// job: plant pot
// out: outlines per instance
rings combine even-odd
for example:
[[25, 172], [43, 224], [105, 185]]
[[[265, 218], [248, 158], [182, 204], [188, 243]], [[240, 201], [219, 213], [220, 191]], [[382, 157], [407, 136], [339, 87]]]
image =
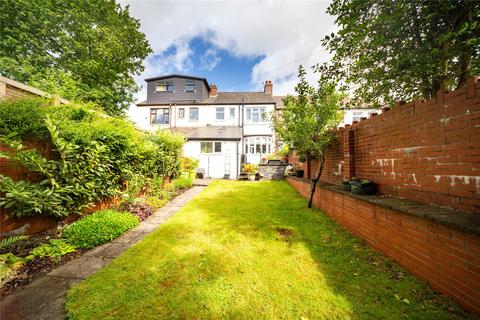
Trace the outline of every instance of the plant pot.
[[304, 170], [297, 170], [295, 171], [296, 177], [301, 178], [304, 176]]
[[373, 195], [377, 193], [376, 185], [373, 182], [363, 183], [356, 181], [350, 181], [351, 188], [351, 192], [354, 194], [371, 195]]
[[195, 179], [196, 177], [196, 172], [194, 171], [192, 171], [188, 173], [188, 177], [191, 179]]
[[255, 181], [255, 177], [256, 177], [255, 173], [247, 173], [248, 180], [251, 181]]
[[345, 191], [351, 191], [351, 186], [350, 182], [342, 182], [342, 190]]

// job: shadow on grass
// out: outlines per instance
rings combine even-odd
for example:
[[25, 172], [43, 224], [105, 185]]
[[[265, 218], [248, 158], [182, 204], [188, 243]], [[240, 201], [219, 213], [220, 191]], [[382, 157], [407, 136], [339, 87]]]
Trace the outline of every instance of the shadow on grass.
[[139, 319], [220, 319], [286, 319], [347, 318], [378, 319], [395, 318], [440, 319], [461, 318], [467, 316], [451, 302], [429, 290], [427, 286], [390, 261], [385, 259], [337, 225], [321, 211], [306, 209], [306, 200], [285, 182], [242, 182], [216, 181], [167, 222], [111, 264], [69, 292], [66, 306], [70, 318]]

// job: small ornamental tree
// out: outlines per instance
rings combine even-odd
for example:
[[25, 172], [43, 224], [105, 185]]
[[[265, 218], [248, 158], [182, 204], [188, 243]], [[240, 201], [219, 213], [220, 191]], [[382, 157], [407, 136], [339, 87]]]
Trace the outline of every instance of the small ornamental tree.
[[343, 94], [337, 93], [333, 84], [319, 82], [318, 88], [314, 88], [306, 81], [304, 68], [300, 65], [299, 70], [299, 78], [300, 80], [295, 89], [297, 96], [287, 96], [284, 100], [285, 108], [282, 113], [272, 114], [272, 121], [273, 127], [278, 137], [290, 145], [291, 149], [295, 149], [298, 155], [306, 159], [308, 167], [310, 164], [310, 160], [319, 159], [319, 166], [317, 171], [311, 179], [311, 189], [308, 204], [308, 208], [312, 207], [313, 196], [324, 166], [324, 153], [326, 149], [335, 136], [334, 131], [341, 118], [341, 113], [339, 109], [339, 105], [343, 98]]

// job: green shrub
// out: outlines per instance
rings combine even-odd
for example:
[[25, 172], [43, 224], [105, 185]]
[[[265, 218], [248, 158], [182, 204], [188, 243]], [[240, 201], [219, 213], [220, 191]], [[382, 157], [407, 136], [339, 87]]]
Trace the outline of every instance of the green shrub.
[[44, 257], [59, 258], [64, 255], [71, 252], [76, 252], [75, 247], [70, 244], [66, 243], [63, 239], [50, 239], [49, 243], [41, 245], [35, 248], [30, 251], [30, 255], [36, 257]]
[[164, 198], [160, 198], [153, 196], [149, 196], [151, 197], [146, 198], [146, 202], [154, 209], [158, 209], [164, 206], [169, 200], [169, 199]]
[[[63, 217], [71, 213], [79, 213], [96, 202], [123, 193], [130, 199], [135, 198], [139, 192], [155, 181], [156, 193], [160, 193], [163, 178], [177, 176], [179, 172], [179, 159], [184, 137], [167, 131], [161, 131], [149, 134], [136, 129], [131, 122], [121, 118], [110, 117], [88, 106], [82, 105], [50, 106], [43, 100], [28, 100], [15, 103], [0, 103], [1, 115], [0, 119], [1, 141], [13, 149], [0, 155], [0, 157], [13, 159], [29, 170], [36, 173], [38, 182], [16, 181], [0, 175], [0, 207], [10, 208], [13, 215], [18, 217], [37, 214]], [[21, 144], [21, 139], [44, 138], [54, 149], [51, 155], [47, 158], [36, 150], [30, 150]]]
[[28, 100], [5, 101], [0, 104], [0, 135], [5, 136], [12, 134], [22, 139], [30, 139], [28, 138], [43, 139], [48, 137], [48, 131], [43, 121], [47, 113], [47, 111], [44, 106], [46, 103], [46, 99], [26, 99]]
[[191, 178], [183, 176], [173, 180], [173, 182], [172, 182], [176, 190], [177, 189], [185, 189], [190, 187], [193, 185], [193, 181]]
[[105, 243], [114, 239], [121, 235], [130, 229], [138, 225], [140, 219], [127, 212], [121, 212], [113, 210], [101, 210], [85, 217], [64, 228], [63, 235], [69, 243], [79, 248], [92, 248], [101, 244]]
[[181, 157], [180, 160], [181, 171], [184, 172], [194, 172], [198, 166], [199, 164], [199, 160], [189, 157]]

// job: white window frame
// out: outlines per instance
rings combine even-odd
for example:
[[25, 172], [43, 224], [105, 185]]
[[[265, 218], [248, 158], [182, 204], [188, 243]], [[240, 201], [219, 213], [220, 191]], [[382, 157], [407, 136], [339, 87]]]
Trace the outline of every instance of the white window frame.
[[[224, 121], [225, 119], [225, 108], [223, 107], [216, 107], [215, 110], [215, 121]], [[219, 116], [220, 115], [223, 117], [219, 118]]]
[[180, 119], [184, 119], [185, 117], [185, 108], [181, 107], [183, 108], [179, 108], [178, 111], [178, 118]]
[[[200, 153], [203, 154], [221, 154], [223, 149], [223, 145], [222, 141], [200, 141]], [[211, 146], [211, 152], [206, 152], [202, 151], [202, 144], [210, 144]], [[217, 146], [220, 146], [220, 151], [215, 151], [217, 150]]]
[[273, 141], [272, 137], [268, 136], [250, 136], [244, 138], [244, 148], [245, 154], [250, 155], [260, 155], [271, 154], [273, 151]]
[[[195, 81], [191, 80], [187, 80], [185, 83], [185, 88], [184, 92], [193, 93], [191, 92], [195, 93], [196, 91], [195, 85]], [[190, 87], [194, 88], [192, 89], [194, 90], [188, 90], [186, 89]]]
[[[155, 125], [169, 125], [170, 123], [170, 112], [169, 108], [151, 108], [150, 111], [150, 124]], [[163, 123], [159, 123], [156, 121], [158, 116], [158, 112], [160, 111], [162, 113], [164, 121]], [[167, 115], [167, 120], [165, 123], [165, 115]], [[153, 121], [151, 120], [155, 119], [155, 121]]]
[[235, 107], [230, 107], [229, 110], [229, 119], [235, 119], [236, 109]]
[[[193, 107], [189, 108], [189, 121], [199, 121], [199, 108], [197, 107]], [[197, 110], [196, 116], [197, 115], [196, 119], [194, 119], [193, 120], [191, 111], [193, 110]]]
[[[266, 122], [267, 120], [265, 116], [266, 112], [266, 108], [264, 107], [250, 107], [246, 108], [246, 117], [247, 123], [258, 124], [262, 124]], [[254, 121], [254, 116], [258, 116], [258, 121]]]
[[[155, 85], [155, 93], [163, 92], [174, 93], [174, 82], [172, 81], [157, 81]], [[160, 89], [158, 88], [164, 88], [162, 89], [158, 90]], [[171, 90], [168, 89], [171, 88]]]

